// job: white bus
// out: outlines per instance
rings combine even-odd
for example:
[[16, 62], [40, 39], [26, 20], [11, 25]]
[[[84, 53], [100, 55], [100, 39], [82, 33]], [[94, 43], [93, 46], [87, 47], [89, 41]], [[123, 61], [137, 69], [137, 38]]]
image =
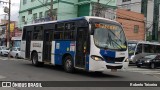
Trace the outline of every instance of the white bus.
[[126, 38], [122, 27], [118, 22], [102, 18], [86, 16], [68, 20], [55, 21], [43, 23], [33, 24], [24, 26], [23, 31], [23, 35], [21, 43], [21, 53], [23, 57], [31, 60], [33, 65], [38, 66], [42, 65], [45, 63], [49, 63], [53, 65], [62, 65], [67, 72], [73, 72], [75, 68], [76, 69], [81, 69], [87, 71], [97, 71], [101, 72], [105, 70], [105, 69], [109, 69], [114, 70], [127, 68], [129, 62], [127, 62], [128, 58], [128, 48]]
[[128, 45], [129, 55], [129, 62], [131, 63], [135, 63], [138, 59], [142, 58], [147, 55], [153, 54], [157, 54], [160, 53], [160, 43], [156, 42], [141, 41], [131, 40], [133, 41], [128, 41]]

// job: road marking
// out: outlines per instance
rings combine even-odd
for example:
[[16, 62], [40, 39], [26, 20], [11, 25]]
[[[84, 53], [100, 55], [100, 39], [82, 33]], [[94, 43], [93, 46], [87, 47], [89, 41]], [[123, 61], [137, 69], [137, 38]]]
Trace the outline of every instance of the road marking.
[[160, 70], [158, 69], [154, 69], [140, 68], [134, 67], [130, 67], [125, 71], [132, 72], [136, 72], [144, 74], [160, 74]]
[[21, 60], [25, 60], [23, 59], [18, 59], [5, 57], [0, 57], [0, 60], [12, 60], [16, 61]]

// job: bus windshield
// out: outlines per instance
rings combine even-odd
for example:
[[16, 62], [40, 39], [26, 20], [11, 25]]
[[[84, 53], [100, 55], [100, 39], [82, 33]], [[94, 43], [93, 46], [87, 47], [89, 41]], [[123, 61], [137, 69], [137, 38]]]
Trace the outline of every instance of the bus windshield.
[[99, 23], [97, 24], [93, 24], [95, 25], [94, 32], [94, 41], [96, 46], [100, 48], [111, 49], [125, 50], [127, 49], [127, 45], [126, 40], [123, 29], [119, 26], [118, 25], [110, 24], [103, 23]]

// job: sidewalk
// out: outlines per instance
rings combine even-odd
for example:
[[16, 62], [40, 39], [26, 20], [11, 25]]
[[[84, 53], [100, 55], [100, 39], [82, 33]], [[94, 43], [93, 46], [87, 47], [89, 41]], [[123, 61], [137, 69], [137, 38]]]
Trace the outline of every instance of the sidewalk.
[[0, 56], [0, 60], [24, 60], [22, 59], [18, 59], [10, 57], [8, 57]]

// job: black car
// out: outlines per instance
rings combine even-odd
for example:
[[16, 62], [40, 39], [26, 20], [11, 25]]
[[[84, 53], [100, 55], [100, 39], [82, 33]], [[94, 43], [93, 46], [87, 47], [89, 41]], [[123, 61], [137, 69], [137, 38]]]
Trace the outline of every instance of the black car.
[[148, 55], [143, 58], [140, 59], [136, 61], [136, 65], [137, 67], [146, 66], [151, 67], [149, 68], [153, 69], [157, 67], [160, 67], [160, 54], [157, 54], [153, 55]]

